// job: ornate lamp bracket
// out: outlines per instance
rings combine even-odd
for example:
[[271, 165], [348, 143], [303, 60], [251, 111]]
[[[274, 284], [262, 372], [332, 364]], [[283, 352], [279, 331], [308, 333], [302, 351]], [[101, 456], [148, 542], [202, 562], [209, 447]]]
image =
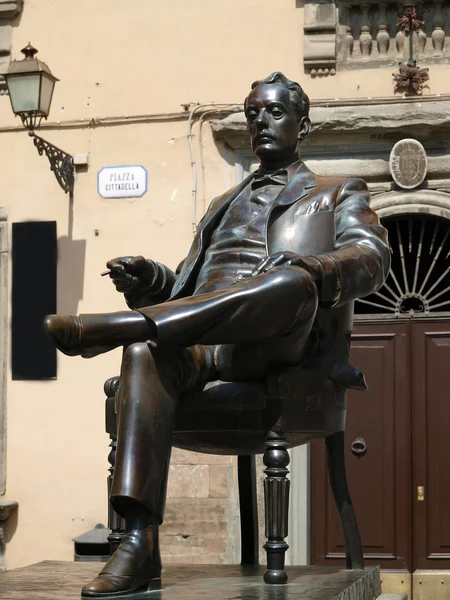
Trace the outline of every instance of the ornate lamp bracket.
[[73, 198], [75, 178], [74, 173], [74, 163], [73, 156], [68, 154], [59, 148], [35, 134], [34, 130], [30, 130], [29, 134], [33, 139], [34, 144], [41, 156], [45, 153], [50, 163], [50, 168], [53, 172], [61, 188]]

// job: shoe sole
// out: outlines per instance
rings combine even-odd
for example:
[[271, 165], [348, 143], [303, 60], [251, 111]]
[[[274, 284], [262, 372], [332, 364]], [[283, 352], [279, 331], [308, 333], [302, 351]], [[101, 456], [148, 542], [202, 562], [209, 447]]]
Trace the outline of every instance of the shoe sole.
[[129, 600], [138, 600], [151, 597], [151, 593], [161, 590], [161, 578], [150, 580], [148, 583], [141, 585], [133, 590], [115, 592], [106, 594], [100, 593], [93, 593], [85, 594], [81, 593], [81, 598], [95, 598], [105, 600], [113, 600], [117, 598], [126, 598]]

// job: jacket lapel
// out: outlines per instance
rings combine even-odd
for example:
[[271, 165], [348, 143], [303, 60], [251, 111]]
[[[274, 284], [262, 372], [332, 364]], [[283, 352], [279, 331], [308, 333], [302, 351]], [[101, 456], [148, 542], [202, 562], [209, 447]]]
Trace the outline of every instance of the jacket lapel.
[[[227, 192], [213, 201], [200, 225], [195, 238], [172, 291], [171, 300], [181, 297], [185, 293], [183, 289], [196, 272], [196, 268], [201, 260], [205, 249], [210, 240], [212, 233], [232, 202], [244, 189], [254, 177], [253, 172], [240, 184], [234, 188], [231, 192]], [[297, 170], [292, 176], [287, 184], [281, 191], [275, 199], [271, 210], [268, 219], [274, 210], [287, 207], [308, 195], [308, 190], [318, 186], [314, 175], [302, 161]]]
[[244, 189], [256, 175], [252, 173], [233, 189], [218, 197], [212, 202], [204, 218], [200, 224], [188, 255], [178, 276], [172, 292], [171, 299], [175, 299], [179, 295], [183, 288], [190, 278], [203, 254], [206, 244], [211, 236], [215, 226], [220, 220], [232, 202]]
[[314, 175], [306, 166], [302, 161], [298, 169], [275, 199], [273, 204], [272, 211], [281, 207], [285, 208], [307, 196], [308, 190], [318, 186]]
[[207, 234], [212, 224], [213, 224], [224, 215], [226, 211], [235, 198], [242, 192], [255, 176], [252, 172], [248, 177], [243, 180], [240, 184], [233, 189], [216, 198], [211, 204], [206, 215], [204, 220], [200, 223], [196, 238], [197, 238], [201, 248], [203, 245], [203, 241]]

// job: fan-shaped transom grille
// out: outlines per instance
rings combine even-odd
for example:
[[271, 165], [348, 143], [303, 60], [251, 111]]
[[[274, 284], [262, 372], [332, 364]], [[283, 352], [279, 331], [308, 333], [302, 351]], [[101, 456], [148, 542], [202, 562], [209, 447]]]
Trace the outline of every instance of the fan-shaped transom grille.
[[392, 262], [389, 275], [383, 287], [376, 293], [355, 302], [355, 314], [374, 314], [398, 317], [431, 316], [450, 314], [450, 221], [443, 218], [419, 215], [401, 217], [388, 218], [382, 221], [388, 231]]

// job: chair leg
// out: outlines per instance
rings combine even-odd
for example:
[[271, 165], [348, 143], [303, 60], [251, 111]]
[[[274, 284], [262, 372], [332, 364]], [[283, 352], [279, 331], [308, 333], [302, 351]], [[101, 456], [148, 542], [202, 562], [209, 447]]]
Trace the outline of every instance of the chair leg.
[[241, 532], [241, 565], [259, 565], [258, 512], [257, 501], [256, 480], [255, 455], [242, 455], [238, 457], [238, 478]]
[[364, 559], [360, 535], [356, 518], [348, 488], [345, 466], [344, 441], [344, 432], [338, 432], [326, 438], [329, 477], [332, 491], [339, 517], [345, 541], [346, 555], [347, 569], [364, 570]]
[[288, 531], [289, 490], [290, 482], [286, 477], [289, 472], [287, 468], [290, 458], [287, 449], [287, 443], [282, 437], [269, 432], [265, 444], [266, 448], [263, 459], [266, 466], [265, 472], [267, 476], [264, 482], [265, 510], [265, 533], [267, 541], [264, 547], [267, 553], [267, 569], [264, 575], [264, 581], [269, 584], [285, 584], [288, 578], [284, 569], [285, 563], [285, 555], [288, 545], [285, 541]]
[[125, 532], [125, 521], [119, 514], [115, 512], [110, 501], [110, 493], [114, 472], [117, 443], [117, 425], [116, 402], [116, 394], [119, 382], [119, 377], [109, 379], [105, 384], [105, 391], [107, 398], [105, 408], [106, 431], [109, 435], [111, 441], [110, 446], [111, 450], [108, 456], [108, 460], [110, 464], [109, 471], [109, 475], [107, 479], [108, 503], [108, 528], [110, 532], [107, 539], [110, 545], [110, 553], [113, 554], [121, 542]]

